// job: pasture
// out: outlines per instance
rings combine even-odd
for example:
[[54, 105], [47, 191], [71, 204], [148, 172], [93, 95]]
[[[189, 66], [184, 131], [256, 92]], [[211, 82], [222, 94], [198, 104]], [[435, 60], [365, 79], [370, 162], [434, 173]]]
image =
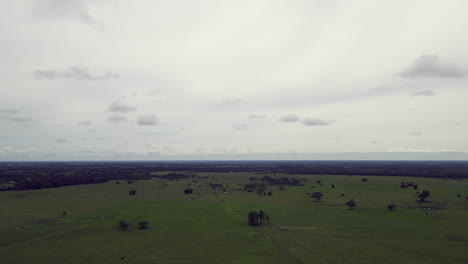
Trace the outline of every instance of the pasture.
[[[264, 176], [251, 173], [197, 173], [201, 178], [190, 178], [172, 181], [159, 179], [142, 180], [129, 184], [124, 181], [72, 186], [37, 190], [0, 192], [0, 262], [5, 264], [36, 263], [71, 263], [249, 263], [468, 263], [468, 191], [468, 180], [456, 180], [406, 177], [366, 176], [368, 182], [361, 182], [361, 176], [333, 175], [276, 175], [272, 177], [294, 177], [307, 180], [304, 186], [266, 186], [265, 191], [272, 191], [271, 196], [245, 191], [243, 184], [253, 183], [249, 178]], [[264, 225], [252, 226], [247, 225], [247, 214], [253, 210], [264, 210], [271, 218]], [[429, 190], [430, 196], [425, 203], [418, 202], [416, 191]], [[117, 224], [122, 219], [131, 224], [127, 231], [118, 230]], [[313, 192], [323, 192], [323, 198], [318, 202], [305, 194]], [[400, 187], [401, 181], [417, 183], [418, 189]], [[141, 230], [136, 227], [139, 221], [149, 221], [149, 229]], [[354, 198], [357, 207], [351, 210], [344, 203]], [[387, 204], [397, 204], [396, 211], [388, 211]], [[222, 188], [212, 189], [210, 183], [223, 184]], [[193, 194], [184, 194], [185, 188], [193, 188]], [[129, 190], [135, 190], [137, 195], [129, 195]]]

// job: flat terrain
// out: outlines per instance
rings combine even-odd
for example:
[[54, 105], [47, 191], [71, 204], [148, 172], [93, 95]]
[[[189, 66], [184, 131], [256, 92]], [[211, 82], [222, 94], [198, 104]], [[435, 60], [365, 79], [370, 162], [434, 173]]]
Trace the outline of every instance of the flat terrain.
[[[249, 177], [264, 176], [251, 173], [196, 173], [206, 179], [191, 178], [174, 181], [157, 179], [143, 180], [128, 185], [125, 181], [73, 186], [27, 191], [12, 191], [0, 192], [0, 262], [5, 264], [34, 263], [87, 263], [319, 263], [468, 263], [468, 200], [468, 180], [367, 176], [368, 182], [361, 182], [361, 176], [321, 175], [275, 175], [307, 179], [305, 186], [285, 186], [284, 191], [277, 186], [269, 186], [266, 191], [272, 191], [272, 196], [259, 195], [255, 192], [246, 192], [240, 184], [250, 183]], [[247, 225], [247, 213], [252, 210], [263, 210], [269, 214], [270, 222], [254, 227]], [[414, 188], [400, 188], [401, 181], [417, 183], [418, 191], [430, 190], [429, 203], [419, 203]], [[120, 219], [132, 223], [129, 231], [118, 231], [117, 224]], [[325, 195], [318, 203], [304, 193], [319, 191]], [[149, 221], [150, 229], [137, 230], [137, 222]], [[208, 183], [220, 183], [226, 187], [226, 191], [212, 189]], [[358, 206], [353, 210], [348, 209], [345, 202], [353, 198]], [[386, 206], [391, 203], [398, 204], [396, 211], [388, 211]], [[194, 188], [193, 194], [183, 194], [185, 188]], [[136, 190], [136, 195], [128, 195], [130, 189]], [[316, 183], [320, 179], [322, 186]]]

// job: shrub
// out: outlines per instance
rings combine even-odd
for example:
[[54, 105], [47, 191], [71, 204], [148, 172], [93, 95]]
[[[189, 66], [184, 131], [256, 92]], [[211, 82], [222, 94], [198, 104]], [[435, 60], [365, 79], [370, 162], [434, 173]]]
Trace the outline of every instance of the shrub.
[[346, 205], [351, 209], [352, 209], [357, 206], [354, 200], [355, 199], [352, 199], [345, 203], [345, 205]]
[[124, 231], [128, 230], [129, 226], [129, 223], [125, 222], [127, 221], [122, 220], [118, 222], [118, 229], [122, 231]]
[[397, 206], [394, 204], [389, 204], [387, 207], [388, 210], [390, 211], [394, 211], [395, 210]]
[[139, 223], [138, 221], [138, 225], [139, 227], [137, 228], [144, 230], [144, 229], [148, 229], [149, 228], [148, 225], [149, 223], [146, 221], [140, 221]]

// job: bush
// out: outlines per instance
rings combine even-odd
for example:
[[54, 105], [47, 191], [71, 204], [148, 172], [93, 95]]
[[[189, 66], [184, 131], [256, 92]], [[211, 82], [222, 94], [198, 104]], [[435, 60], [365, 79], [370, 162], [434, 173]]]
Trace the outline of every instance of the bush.
[[193, 189], [184, 189], [184, 194], [192, 194], [193, 193]]
[[148, 225], [149, 223], [146, 221], [140, 221], [139, 223], [138, 221], [138, 225], [139, 227], [137, 228], [144, 230], [144, 229], [148, 229], [149, 228]]
[[310, 197], [316, 199], [316, 201], [318, 201], [324, 196], [322, 192], [312, 192], [314, 193], [310, 194]]
[[345, 203], [345, 205], [346, 205], [351, 209], [352, 209], [357, 206], [354, 200], [355, 199], [352, 199]]
[[136, 190], [129, 190], [129, 195], [136, 195]]
[[387, 207], [388, 210], [390, 211], [394, 211], [395, 210], [397, 206], [394, 204], [389, 204]]
[[118, 229], [122, 231], [124, 231], [128, 230], [129, 226], [129, 223], [125, 222], [127, 221], [122, 220], [118, 222]]

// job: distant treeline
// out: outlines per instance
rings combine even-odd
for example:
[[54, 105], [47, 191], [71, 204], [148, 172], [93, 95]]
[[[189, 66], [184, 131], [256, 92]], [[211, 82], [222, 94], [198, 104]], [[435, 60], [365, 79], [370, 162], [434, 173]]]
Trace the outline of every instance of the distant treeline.
[[[468, 178], [468, 161], [462, 161], [189, 161], [155, 162], [144, 161], [146, 162], [4, 162], [0, 163], [0, 190], [23, 190], [49, 188], [70, 185], [89, 184], [106, 182], [112, 180], [133, 180], [148, 179], [155, 177], [172, 180], [191, 177], [198, 172], [249, 172], [261, 174], [273, 174], [277, 173], [294, 174], [324, 174], [357, 175], [407, 176], [420, 177], [447, 178]], [[167, 171], [178, 172], [164, 175], [152, 175], [153, 172]]]

